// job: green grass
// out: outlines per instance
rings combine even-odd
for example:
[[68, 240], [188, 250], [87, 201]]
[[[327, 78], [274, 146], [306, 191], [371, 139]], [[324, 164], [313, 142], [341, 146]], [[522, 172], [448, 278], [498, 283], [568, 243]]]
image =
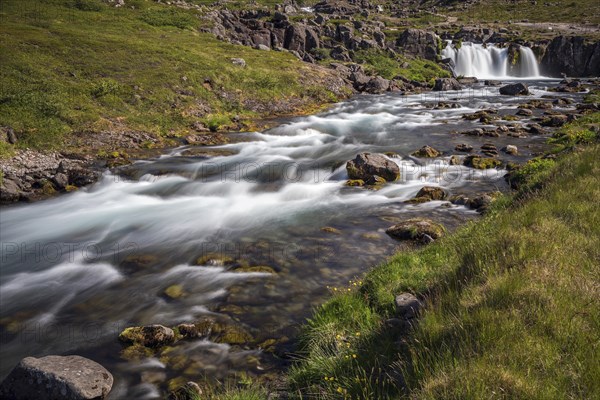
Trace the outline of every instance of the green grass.
[[423, 82], [429, 82], [440, 77], [449, 77], [450, 73], [443, 69], [433, 62], [421, 59], [409, 59], [401, 56], [391, 57], [383, 51], [373, 50], [356, 51], [355, 60], [360, 63], [365, 63], [367, 67], [367, 71], [381, 76], [387, 79], [392, 79], [398, 76], [402, 76], [412, 80]]
[[[293, 367], [289, 375], [291, 391], [312, 399], [480, 399], [484, 398], [571, 399], [600, 397], [600, 365], [598, 361], [600, 337], [600, 213], [598, 206], [600, 199], [600, 146], [596, 142], [544, 165], [524, 168], [528, 190], [512, 198], [500, 198], [486, 217], [433, 244], [419, 250], [399, 254], [367, 274], [360, 284], [334, 289], [335, 296], [315, 312], [302, 333], [302, 360]], [[407, 291], [419, 295], [426, 302], [426, 310], [411, 335], [405, 336], [385, 321], [394, 315], [394, 296]], [[586, 124], [584, 120], [562, 130], [565, 132]]]
[[575, 22], [579, 23], [586, 22], [596, 24], [600, 22], [600, 4], [595, 0], [566, 0], [546, 2], [542, 1], [518, 0], [514, 1], [500, 0], [490, 0], [480, 1], [468, 5], [466, 10], [450, 11], [444, 8], [449, 5], [456, 5], [459, 1], [448, 1], [430, 0], [425, 3], [421, 2], [419, 6], [423, 10], [436, 5], [439, 13], [457, 16], [459, 21], [470, 22], [489, 22], [498, 21], [505, 22], [510, 20], [517, 22], [526, 19], [532, 22]]
[[[259, 116], [256, 111], [278, 100], [300, 99], [299, 104], [317, 104], [335, 99], [333, 95], [311, 78], [319, 74], [287, 53], [259, 51], [218, 41], [212, 35], [200, 33], [196, 30], [207, 22], [201, 19], [197, 11], [171, 7], [144, 0], [131, 0], [122, 8], [109, 7], [99, 0], [3, 0], [0, 4], [0, 58], [2, 65], [0, 72], [0, 126], [12, 126], [20, 139], [19, 146], [40, 149], [61, 148], [69, 134], [76, 131], [92, 131], [121, 126], [163, 135], [186, 134], [194, 122], [201, 121], [214, 128], [226, 128], [233, 116], [251, 118]], [[245, 59], [248, 67], [241, 68], [230, 63], [233, 56]], [[1, 148], [0, 154], [9, 154], [11, 149]]]

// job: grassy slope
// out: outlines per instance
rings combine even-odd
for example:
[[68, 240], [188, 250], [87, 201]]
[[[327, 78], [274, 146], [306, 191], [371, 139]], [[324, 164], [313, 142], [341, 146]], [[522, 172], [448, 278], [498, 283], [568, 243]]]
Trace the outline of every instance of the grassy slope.
[[428, 0], [419, 4], [419, 8], [427, 9], [435, 5], [440, 13], [457, 16], [461, 22], [473, 21], [477, 22], [510, 21], [520, 21], [526, 19], [532, 22], [567, 22], [600, 24], [600, 4], [595, 0], [567, 0], [545, 1], [518, 0], [514, 1], [500, 0], [482, 0], [476, 3], [469, 5], [466, 11], [449, 11], [444, 7], [460, 4], [461, 0]]
[[[253, 116], [246, 105], [250, 102], [268, 104], [275, 100], [308, 98], [308, 104], [334, 100], [322, 85], [305, 85], [303, 79], [314, 71], [288, 53], [264, 52], [241, 46], [234, 46], [218, 41], [210, 35], [198, 33], [195, 29], [202, 24], [195, 11], [186, 11], [144, 0], [131, 0], [126, 3], [137, 8], [114, 8], [106, 6], [99, 0], [2, 0], [0, 10], [0, 59], [2, 66], [0, 73], [0, 126], [12, 126], [20, 136], [20, 145], [38, 148], [60, 147], [65, 135], [75, 130], [104, 129], [116, 122], [131, 128], [162, 134], [187, 132], [192, 123], [199, 120], [211, 126], [227, 125], [231, 115]], [[235, 67], [230, 60], [233, 56], [246, 59], [247, 68]], [[206, 78], [212, 80], [212, 88], [204, 84]]]
[[[584, 150], [569, 154], [557, 162], [543, 163], [544, 168], [528, 167], [528, 185], [516, 198], [499, 200], [493, 212], [485, 218], [434, 244], [417, 251], [400, 254], [368, 273], [363, 282], [336, 289], [338, 294], [320, 308], [304, 330], [303, 340], [306, 358], [291, 371], [291, 385], [314, 398], [348, 398], [381, 399], [406, 397], [421, 399], [543, 398], [600, 398], [600, 234], [600, 164], [600, 145], [596, 144]], [[394, 314], [393, 297], [406, 290], [426, 298], [427, 309], [414, 333], [404, 341], [398, 331], [386, 325], [385, 320]], [[590, 141], [589, 131], [582, 127], [572, 126], [563, 130], [562, 144], [570, 145], [577, 140]], [[402, 392], [402, 375], [406, 380], [409, 394]], [[585, 120], [599, 122], [597, 114]]]

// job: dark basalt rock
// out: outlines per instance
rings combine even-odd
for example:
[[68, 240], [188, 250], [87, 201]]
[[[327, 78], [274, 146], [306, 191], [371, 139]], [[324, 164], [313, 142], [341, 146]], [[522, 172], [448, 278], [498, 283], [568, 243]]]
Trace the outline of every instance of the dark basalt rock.
[[503, 95], [515, 96], [520, 95], [527, 95], [529, 94], [529, 90], [526, 84], [522, 83], [517, 83], [515, 84], [511, 84], [504, 86], [500, 88], [500, 94]]

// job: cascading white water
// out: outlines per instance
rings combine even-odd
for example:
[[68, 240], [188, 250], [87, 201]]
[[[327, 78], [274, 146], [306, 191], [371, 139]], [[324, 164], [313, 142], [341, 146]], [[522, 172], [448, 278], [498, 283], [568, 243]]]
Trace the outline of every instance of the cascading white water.
[[537, 60], [533, 52], [530, 48], [524, 46], [520, 46], [518, 64], [510, 68], [507, 48], [500, 48], [493, 44], [487, 44], [463, 43], [461, 47], [457, 49], [453, 46], [450, 40], [445, 48], [442, 52], [442, 57], [451, 59], [454, 63], [454, 71], [456, 75], [483, 78], [500, 79], [523, 78], [540, 78], [539, 68]]

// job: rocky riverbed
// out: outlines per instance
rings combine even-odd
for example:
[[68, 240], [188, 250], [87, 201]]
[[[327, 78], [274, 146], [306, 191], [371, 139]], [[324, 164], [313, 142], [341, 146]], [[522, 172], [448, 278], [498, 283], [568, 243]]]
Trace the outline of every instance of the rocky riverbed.
[[[596, 84], [587, 80], [517, 82], [519, 95], [500, 95], [501, 88], [472, 80], [461, 84], [462, 89], [405, 96], [400, 93], [357, 97], [319, 115], [285, 120], [271, 130], [227, 135], [229, 144], [177, 147], [158, 156], [102, 172], [97, 183], [37, 204], [3, 208], [0, 240], [3, 246], [2, 305], [1, 317], [3, 377], [25, 356], [75, 353], [101, 363], [114, 377], [112, 398], [153, 398], [193, 381], [239, 379], [277, 380], [277, 372], [289, 366], [297, 328], [330, 291], [338, 290], [399, 249], [425, 245], [484, 212], [500, 192], [508, 190], [505, 173], [548, 149], [546, 140], [557, 127], [599, 107], [594, 104], [581, 104], [582, 96]], [[60, 154], [43, 159], [48, 171], [68, 171]]]

